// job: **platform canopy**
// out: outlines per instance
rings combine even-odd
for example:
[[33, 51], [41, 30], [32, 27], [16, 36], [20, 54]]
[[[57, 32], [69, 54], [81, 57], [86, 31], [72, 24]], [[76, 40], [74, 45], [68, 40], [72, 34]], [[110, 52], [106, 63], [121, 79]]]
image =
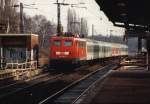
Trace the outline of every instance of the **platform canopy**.
[[[150, 14], [149, 9], [150, 11], [150, 5], [149, 0], [96, 0], [96, 2], [100, 5], [100, 9], [103, 10], [108, 17], [110, 21], [112, 21], [114, 24], [125, 27], [128, 29], [133, 29], [137, 31], [149, 31], [150, 29]], [[120, 22], [125, 24], [123, 25], [117, 24], [116, 22]]]

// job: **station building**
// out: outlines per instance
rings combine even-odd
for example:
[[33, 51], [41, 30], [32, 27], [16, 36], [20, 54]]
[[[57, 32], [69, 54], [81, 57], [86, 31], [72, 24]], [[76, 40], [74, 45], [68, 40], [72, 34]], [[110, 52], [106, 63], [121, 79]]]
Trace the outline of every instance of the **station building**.
[[0, 34], [0, 69], [6, 65], [3, 64], [10, 63], [20, 63], [32, 61], [37, 61], [38, 63], [38, 35], [34, 34]]

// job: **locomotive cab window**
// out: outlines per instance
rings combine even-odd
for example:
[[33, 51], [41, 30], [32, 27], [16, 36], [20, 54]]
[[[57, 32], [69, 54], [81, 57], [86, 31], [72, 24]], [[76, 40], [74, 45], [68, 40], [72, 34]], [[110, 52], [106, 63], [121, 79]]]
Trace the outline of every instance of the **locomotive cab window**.
[[64, 42], [64, 46], [72, 46], [72, 41], [71, 40], [67, 40]]
[[60, 40], [56, 40], [52, 43], [56, 46], [60, 46], [61, 45], [61, 41]]

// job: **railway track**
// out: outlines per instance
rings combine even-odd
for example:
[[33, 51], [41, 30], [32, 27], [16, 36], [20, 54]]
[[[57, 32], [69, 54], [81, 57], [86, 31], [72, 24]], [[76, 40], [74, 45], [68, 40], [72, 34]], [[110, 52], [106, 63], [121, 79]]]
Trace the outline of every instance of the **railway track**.
[[15, 78], [13, 77], [8, 77], [10, 78], [0, 79], [0, 88], [11, 84], [16, 83], [16, 81], [12, 80]]
[[88, 90], [89, 86], [93, 84], [93, 83], [99, 79], [104, 77], [108, 72], [110, 70], [115, 69], [118, 67], [113, 65], [109, 65], [107, 66], [106, 66], [89, 74], [82, 78], [74, 82], [58, 92], [48, 97], [40, 102], [38, 103], [41, 104], [75, 104], [80, 98], [84, 93], [84, 91]]
[[[50, 81], [49, 82], [63, 75], [65, 73], [60, 73], [62, 74], [58, 74], [51, 77], [49, 74], [45, 74], [32, 79], [28, 84], [24, 82], [20, 82], [8, 85], [8, 86], [1, 87], [0, 90], [0, 99], [2, 99], [6, 97], [10, 96], [23, 90], [28, 89], [34, 86], [38, 85], [42, 83], [46, 82]], [[28, 81], [27, 79], [26, 81]]]
[[[49, 81], [43, 81], [45, 82], [35, 84], [27, 87], [19, 88], [18, 91], [14, 91], [13, 93], [10, 93], [1, 97], [0, 98], [0, 104], [36, 104], [42, 100], [53, 94], [70, 84], [76, 80], [86, 75], [90, 72], [92, 72], [92, 70], [96, 70], [99, 67], [101, 67], [101, 65], [95, 65], [89, 66], [85, 65], [87, 66], [83, 66], [74, 70], [70, 72], [66, 72], [62, 74], [65, 74], [58, 77], [60, 78], [56, 78]], [[79, 74], [82, 76], [77, 76], [76, 75]], [[77, 77], [74, 79], [75, 76]], [[73, 77], [73, 81], [72, 79]]]
[[[15, 81], [13, 80], [9, 82], [4, 81], [1, 85], [0, 87], [0, 91], [4, 89], [8, 89], [12, 87], [16, 87], [17, 86], [25, 84], [23, 85], [27, 84], [25, 83], [27, 82], [31, 83], [36, 80], [39, 79], [43, 78], [47, 76], [54, 75], [55, 74], [62, 73], [64, 72], [59, 72], [55, 71], [51, 70], [53, 71], [49, 70], [45, 70], [47, 71], [44, 71], [44, 73], [40, 75], [35, 76], [31, 78], [28, 78], [27, 80], [27, 78], [23, 80], [19, 81]], [[1, 92], [0, 94], [1, 96]], [[48, 68], [47, 67], [47, 69], [48, 69]]]
[[31, 83], [31, 84], [27, 82], [26, 85], [22, 85], [19, 87], [10, 87], [9, 89], [5, 90], [6, 93], [3, 92], [4, 90], [2, 92], [2, 94], [0, 91], [0, 104], [37, 104], [44, 99], [54, 94], [72, 83], [90, 73], [102, 67], [102, 66], [98, 64], [96, 65], [91, 65], [93, 66], [86, 65], [76, 69], [72, 71], [62, 73], [54, 72], [53, 74], [53, 78], [51, 77], [50, 79], [50, 77], [46, 79], [39, 78], [37, 82], [36, 80]]
[[40, 75], [34, 77], [31, 79], [24, 80], [20, 81], [15, 81], [2, 86], [0, 86], [0, 90], [1, 90], [15, 86], [19, 86], [17, 85], [22, 84], [26, 82], [33, 81], [36, 79], [38, 79], [44, 77], [48, 75], [48, 73]]

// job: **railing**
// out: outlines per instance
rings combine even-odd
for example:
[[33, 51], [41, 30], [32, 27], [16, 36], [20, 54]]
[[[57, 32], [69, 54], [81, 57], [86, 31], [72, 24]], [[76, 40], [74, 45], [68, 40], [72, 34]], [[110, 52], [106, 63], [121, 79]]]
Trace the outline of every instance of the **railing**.
[[27, 70], [28, 69], [37, 69], [37, 61], [28, 61], [30, 62], [18, 63], [6, 63], [5, 69], [18, 69], [16, 70], [21, 69], [21, 70], [25, 69]]
[[4, 71], [6, 72], [1, 72], [0, 75], [0, 80], [4, 79], [13, 78], [14, 77], [16, 72], [14, 71]]
[[[3, 73], [0, 73], [0, 79], [4, 79], [12, 77], [13, 78], [16, 80], [23, 79], [27, 77], [28, 77], [28, 78], [32, 76], [32, 72], [35, 72], [37, 68], [37, 61], [29, 61], [31, 62], [17, 63], [6, 63], [6, 66], [3, 68], [5, 69]], [[10, 70], [8, 72], [5, 70]]]

